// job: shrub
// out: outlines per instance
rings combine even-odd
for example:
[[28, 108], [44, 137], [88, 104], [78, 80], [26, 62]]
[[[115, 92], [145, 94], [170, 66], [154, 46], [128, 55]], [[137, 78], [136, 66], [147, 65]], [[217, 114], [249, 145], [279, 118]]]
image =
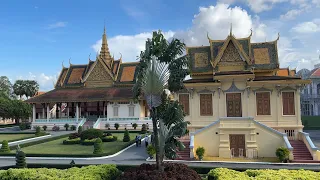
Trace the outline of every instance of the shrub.
[[76, 126], [74, 125], [73, 125], [69, 128], [73, 131], [75, 131], [76, 130]]
[[27, 167], [25, 153], [22, 151], [18, 151], [16, 154], [16, 167], [19, 168], [25, 168]]
[[112, 133], [110, 132], [108, 132], [104, 135], [107, 136], [112, 136]]
[[165, 163], [164, 166], [164, 171], [160, 172], [156, 169], [156, 165], [154, 164], [141, 164], [140, 166], [128, 169], [117, 179], [122, 180], [129, 180], [127, 179], [134, 180], [162, 180], [166, 179], [193, 180], [201, 180], [201, 178], [197, 173], [197, 172], [187, 166], [188, 165], [177, 163]]
[[117, 141], [117, 136], [106, 136], [102, 138], [102, 141], [105, 142], [110, 142]]
[[40, 126], [36, 126], [36, 130], [35, 135], [38, 136], [39, 136], [39, 135], [41, 131], [41, 130]]
[[116, 129], [117, 131], [120, 126], [119, 123], [115, 123], [114, 126]]
[[32, 180], [48, 180], [46, 179], [55, 180], [65, 180], [69, 179], [78, 180], [85, 180], [83, 179], [89, 180], [93, 179], [98, 180], [98, 179], [107, 180], [114, 180], [120, 175], [120, 171], [116, 167], [115, 165], [90, 165], [92, 166], [87, 166], [80, 168], [75, 167], [63, 170], [58, 169], [38, 168], [15, 169], [5, 170], [0, 171], [0, 175], [1, 179], [9, 180], [14, 179], [21, 180], [25, 179]]
[[290, 151], [286, 148], [284, 147], [279, 147], [278, 149], [277, 147], [276, 154], [276, 155], [281, 162], [283, 162], [289, 158]]
[[302, 169], [298, 170], [290, 170], [286, 169], [274, 170], [247, 170], [243, 172], [241, 172], [229, 169], [223, 168], [215, 168], [217, 169], [212, 169], [208, 174], [208, 180], [217, 180], [238, 179], [246, 180], [253, 179], [301, 179], [308, 180], [319, 179], [319, 177], [320, 173], [318, 172], [303, 170]]
[[19, 126], [20, 130], [32, 129], [31, 128], [31, 123], [20, 123]]
[[87, 139], [82, 141], [81, 140], [81, 145], [90, 146], [94, 145], [94, 144], [96, 140], [97, 139], [89, 139], [91, 140]]
[[106, 127], [109, 131], [110, 129], [110, 125], [111, 124], [107, 123], [105, 125], [105, 129]]
[[78, 134], [81, 134], [83, 129], [82, 130], [82, 126], [79, 126], [78, 129]]
[[147, 128], [146, 124], [142, 124], [141, 133], [141, 134], [145, 134], [147, 132]]
[[68, 139], [63, 141], [63, 144], [66, 145], [80, 144], [81, 140], [80, 138], [76, 138], [72, 139]]
[[197, 155], [199, 160], [202, 160], [205, 152], [205, 149], [202, 147], [198, 147], [196, 150], [196, 155]]
[[123, 142], [129, 142], [130, 141], [130, 137], [129, 132], [127, 129], [124, 133]]
[[2, 142], [2, 146], [0, 150], [1, 153], [9, 153], [10, 151], [9, 144], [8, 146], [8, 141], [7, 140], [3, 140]]
[[48, 133], [46, 133], [42, 131], [40, 133], [36, 134], [37, 137], [46, 135]]
[[102, 154], [103, 153], [102, 146], [102, 142], [100, 138], [97, 138], [94, 144], [94, 149], [93, 154]]
[[68, 130], [70, 125], [69, 125], [67, 122], [64, 126], [66, 130], [67, 132]]
[[138, 127], [137, 123], [133, 123], [132, 126], [136, 131], [137, 125]]
[[156, 153], [156, 150], [154, 146], [150, 144], [147, 146], [147, 152], [150, 157], [153, 158], [153, 157]]
[[42, 127], [44, 131], [46, 131], [47, 127], [45, 124], [43, 127]]
[[69, 135], [68, 139], [71, 139], [69, 140], [73, 139], [80, 138], [80, 134], [76, 133], [73, 133]]
[[80, 134], [81, 140], [89, 139], [93, 139], [100, 138], [103, 136], [103, 131], [102, 131], [98, 129], [89, 129], [84, 131]]
[[60, 127], [58, 126], [53, 126], [52, 129], [52, 131], [59, 131], [60, 129]]

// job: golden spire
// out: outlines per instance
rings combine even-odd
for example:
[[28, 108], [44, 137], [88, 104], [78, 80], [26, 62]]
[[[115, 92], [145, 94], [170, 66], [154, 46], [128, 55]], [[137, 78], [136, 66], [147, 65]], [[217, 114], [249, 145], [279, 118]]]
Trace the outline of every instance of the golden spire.
[[108, 46], [106, 33], [106, 29], [104, 25], [104, 32], [102, 36], [102, 44], [100, 52], [100, 55], [99, 55], [101, 59], [105, 61], [107, 65], [108, 64], [111, 68], [111, 66], [110, 66], [112, 61]]
[[232, 36], [232, 22], [230, 25], [230, 36]]

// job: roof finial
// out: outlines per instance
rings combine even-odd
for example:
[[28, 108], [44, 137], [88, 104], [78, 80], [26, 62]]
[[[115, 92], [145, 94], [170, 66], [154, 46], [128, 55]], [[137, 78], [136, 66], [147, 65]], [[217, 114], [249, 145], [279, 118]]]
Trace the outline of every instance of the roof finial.
[[209, 36], [209, 32], [207, 30], [207, 37], [209, 41], [211, 40]]
[[230, 36], [232, 36], [232, 23], [230, 23]]
[[280, 33], [278, 31], [278, 36], [276, 40], [277, 41], [278, 41], [280, 37]]
[[64, 65], [64, 59], [62, 62], [62, 68], [64, 69], [65, 68]]
[[89, 61], [90, 59], [91, 54], [90, 52], [88, 59], [89, 57]]
[[104, 21], [104, 34], [106, 34], [105, 22], [105, 18]]
[[253, 33], [252, 28], [249, 30], [251, 31], [249, 37], [251, 37]]
[[71, 66], [72, 65], [71, 62], [71, 56], [69, 59], [69, 65]]
[[120, 56], [119, 60], [120, 59], [122, 59], [122, 55], [121, 52], [119, 52]]

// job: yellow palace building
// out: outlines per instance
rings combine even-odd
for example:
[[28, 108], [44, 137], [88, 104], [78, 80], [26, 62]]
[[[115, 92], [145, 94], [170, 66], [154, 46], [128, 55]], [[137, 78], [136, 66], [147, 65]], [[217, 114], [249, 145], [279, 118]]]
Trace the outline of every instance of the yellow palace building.
[[279, 64], [277, 44], [279, 37], [275, 40], [270, 42], [252, 43], [251, 38], [252, 33], [246, 38], [236, 38], [231, 32], [225, 40], [212, 40], [208, 35], [209, 46], [188, 47], [187, 52], [191, 60], [191, 79], [184, 81], [186, 89], [176, 94], [175, 98], [182, 104], [187, 115], [186, 120], [191, 122], [190, 129], [190, 157], [194, 158], [197, 147], [204, 147], [206, 151], [205, 156], [210, 156], [226, 158], [235, 157], [246, 157], [250, 158], [265, 157], [276, 157], [275, 152], [278, 147], [287, 147], [290, 151], [290, 159], [297, 161], [311, 161], [317, 159], [317, 149], [312, 142], [308, 134], [303, 132], [303, 126], [301, 122], [300, 107], [300, 89], [311, 82], [295, 76], [295, 70], [289, 70], [285, 77], [282, 72], [284, 70], [279, 68]]

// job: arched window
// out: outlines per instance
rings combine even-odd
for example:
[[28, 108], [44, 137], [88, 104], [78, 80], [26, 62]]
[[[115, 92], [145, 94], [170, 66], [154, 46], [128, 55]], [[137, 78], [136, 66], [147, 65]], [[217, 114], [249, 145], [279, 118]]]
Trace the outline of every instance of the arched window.
[[320, 95], [320, 84], [318, 84], [317, 87], [317, 94]]

